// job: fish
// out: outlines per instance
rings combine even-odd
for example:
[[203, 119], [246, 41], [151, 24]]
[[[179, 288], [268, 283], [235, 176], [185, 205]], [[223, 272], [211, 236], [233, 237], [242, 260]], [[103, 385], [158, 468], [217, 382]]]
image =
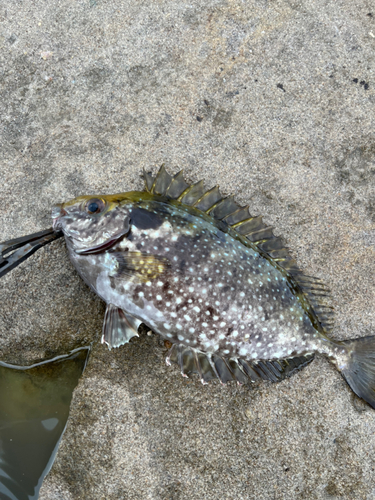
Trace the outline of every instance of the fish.
[[277, 382], [289, 377], [309, 364], [318, 353], [334, 364], [354, 393], [375, 408], [375, 336], [339, 341], [330, 337], [334, 324], [334, 310], [329, 289], [321, 279], [305, 274], [291, 255], [283, 239], [275, 235], [260, 216], [251, 215], [249, 206], [240, 206], [232, 196], [223, 196], [217, 186], [206, 190], [203, 180], [192, 184], [186, 182], [182, 171], [172, 177], [162, 165], [155, 177], [144, 171], [145, 190], [108, 195], [81, 196], [52, 208], [52, 230], [57, 237], [64, 235], [70, 260], [82, 279], [106, 304], [101, 341], [111, 349], [120, 347], [138, 335], [138, 328], [142, 324], [162, 337], [170, 348], [166, 357], [166, 364], [177, 363], [183, 376], [198, 375], [203, 384], [215, 379], [224, 384], [231, 381], [248, 384], [264, 381]]

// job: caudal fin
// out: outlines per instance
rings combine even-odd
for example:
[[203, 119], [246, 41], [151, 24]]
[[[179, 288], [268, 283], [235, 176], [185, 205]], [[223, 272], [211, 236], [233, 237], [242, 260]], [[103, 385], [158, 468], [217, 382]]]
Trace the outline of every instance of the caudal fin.
[[375, 336], [366, 337], [342, 342], [346, 348], [346, 352], [343, 361], [338, 356], [337, 363], [338, 367], [349, 386], [359, 397], [363, 399], [375, 409]]

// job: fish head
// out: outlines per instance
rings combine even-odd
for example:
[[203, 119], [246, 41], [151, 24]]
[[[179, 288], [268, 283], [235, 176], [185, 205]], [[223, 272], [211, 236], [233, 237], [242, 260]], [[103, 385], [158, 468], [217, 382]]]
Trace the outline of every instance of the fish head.
[[113, 245], [128, 233], [130, 229], [130, 219], [129, 214], [131, 210], [131, 203], [127, 203], [126, 193], [121, 195], [115, 195], [81, 196], [69, 201], [65, 203], [55, 205], [52, 210], [53, 228], [56, 231], [62, 231], [76, 253], [83, 254], [96, 253], [105, 250]]

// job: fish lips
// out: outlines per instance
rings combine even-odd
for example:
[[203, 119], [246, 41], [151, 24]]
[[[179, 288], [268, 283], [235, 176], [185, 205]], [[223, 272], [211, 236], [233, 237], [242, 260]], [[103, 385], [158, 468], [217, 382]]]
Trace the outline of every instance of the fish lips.
[[83, 255], [87, 255], [100, 253], [106, 251], [112, 247], [130, 232], [130, 220], [127, 218], [124, 222], [124, 226], [122, 230], [118, 232], [111, 236], [103, 242], [93, 246], [84, 248], [75, 248], [74, 250], [76, 254]]
[[98, 245], [87, 248], [81, 249], [74, 249], [75, 253], [81, 255], [87, 255], [100, 253], [105, 251], [109, 249], [113, 246], [124, 237], [127, 233], [123, 232], [110, 238], [104, 242]]
[[63, 209], [62, 204], [58, 204], [54, 206], [53, 205], [51, 213], [52, 217], [52, 227], [55, 231], [59, 231], [63, 229], [63, 226], [62, 221], [63, 217], [67, 215], [67, 212]]

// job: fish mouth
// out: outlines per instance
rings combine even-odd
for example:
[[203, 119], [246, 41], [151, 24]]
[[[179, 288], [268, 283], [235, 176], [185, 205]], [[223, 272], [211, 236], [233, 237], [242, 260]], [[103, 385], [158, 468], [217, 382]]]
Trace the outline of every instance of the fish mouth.
[[108, 250], [121, 240], [127, 233], [129, 231], [122, 231], [103, 242], [93, 246], [86, 248], [76, 248], [75, 253], [82, 255], [87, 255], [101, 253]]
[[62, 220], [67, 214], [67, 213], [64, 209], [62, 204], [56, 204], [56, 205], [52, 207], [51, 215], [52, 217], [52, 226], [53, 230], [58, 231], [63, 230], [63, 227]]

